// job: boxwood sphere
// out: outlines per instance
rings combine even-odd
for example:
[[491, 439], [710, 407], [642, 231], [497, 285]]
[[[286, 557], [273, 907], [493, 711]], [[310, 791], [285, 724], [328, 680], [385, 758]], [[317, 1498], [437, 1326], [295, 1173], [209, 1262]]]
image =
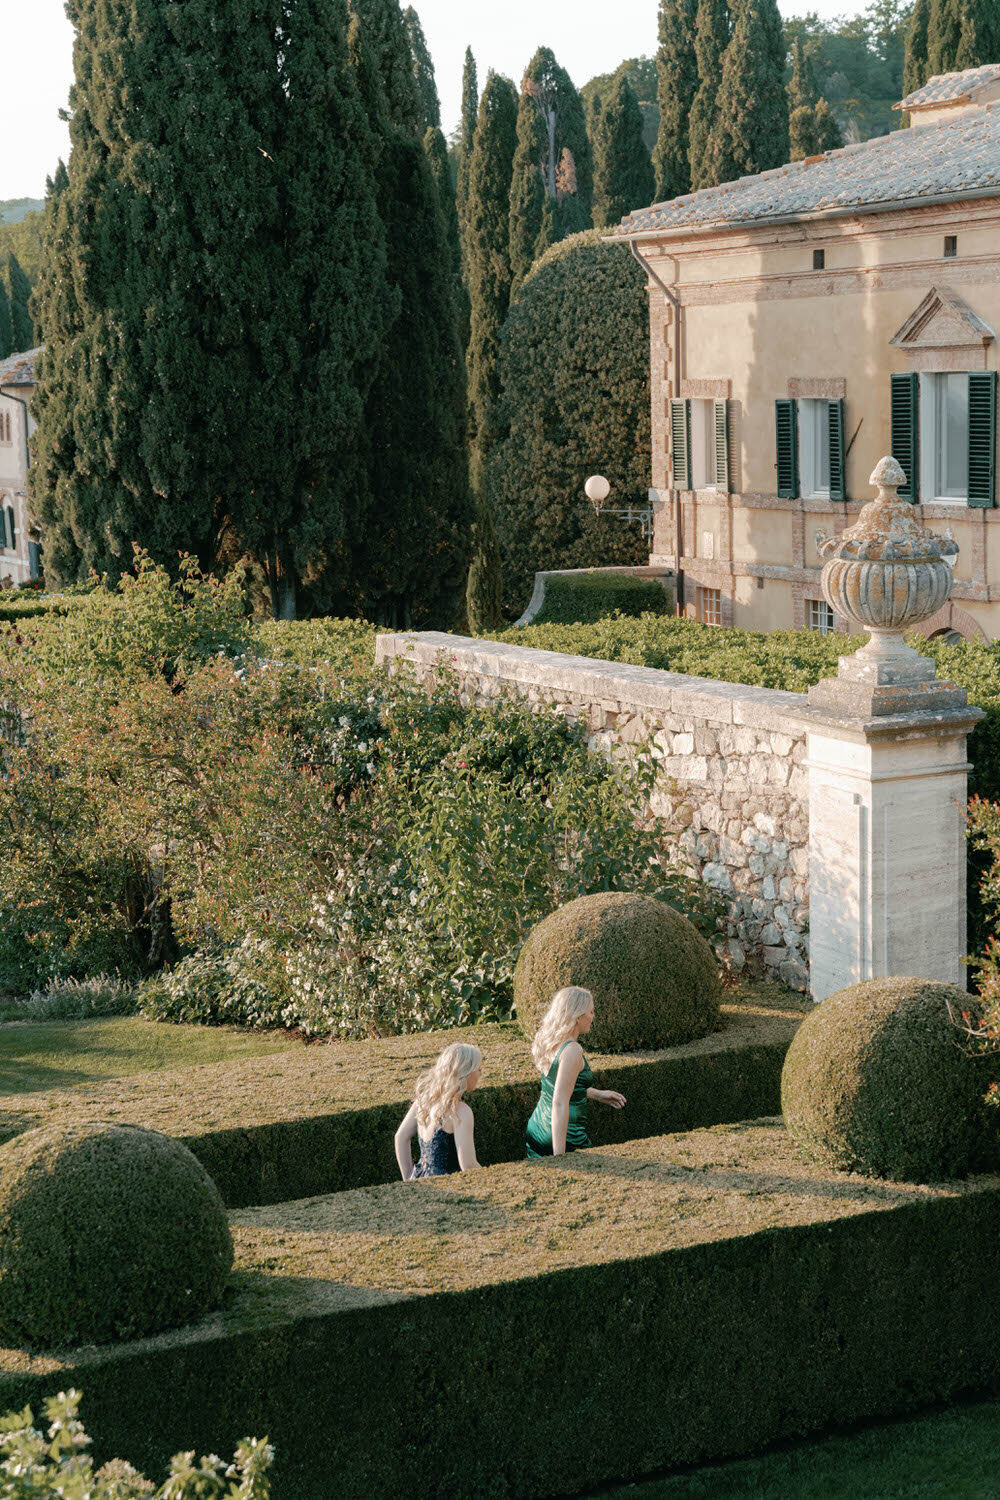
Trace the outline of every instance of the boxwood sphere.
[[988, 1079], [983, 1060], [969, 1056], [949, 1015], [949, 1003], [958, 1015], [969, 1006], [969, 997], [952, 985], [910, 976], [870, 980], [842, 990], [823, 1001], [802, 1022], [787, 1054], [782, 1075], [782, 1108], [788, 1132], [810, 1157], [832, 1167], [900, 1181], [924, 1182], [962, 1175], [980, 1162], [987, 1143], [984, 1097]]
[[28, 1131], [0, 1147], [0, 1332], [9, 1342], [43, 1348], [143, 1337], [193, 1321], [218, 1304], [233, 1261], [233, 1244], [221, 1196], [203, 1167], [184, 1145], [157, 1132], [136, 1126], [96, 1122], [63, 1127], [50, 1126]]
[[526, 1035], [531, 1038], [556, 991], [567, 985], [580, 985], [594, 993], [596, 1019], [587, 1044], [596, 1052], [665, 1048], [707, 1034], [718, 1026], [721, 991], [718, 964], [708, 944], [685, 917], [652, 897], [627, 893], [600, 893], [578, 898], [557, 909], [532, 930], [522, 950], [513, 979], [516, 1013]]

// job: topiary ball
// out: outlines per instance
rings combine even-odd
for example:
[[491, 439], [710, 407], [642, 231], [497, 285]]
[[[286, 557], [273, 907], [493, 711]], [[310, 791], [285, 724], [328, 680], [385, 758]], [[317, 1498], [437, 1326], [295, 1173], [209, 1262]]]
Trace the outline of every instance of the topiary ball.
[[951, 984], [910, 977], [873, 979], [837, 992], [819, 1004], [802, 1022], [787, 1054], [782, 1073], [782, 1112], [790, 1134], [810, 1157], [831, 1167], [899, 1181], [926, 1182], [965, 1174], [980, 1160], [987, 1140], [984, 1099], [987, 1083], [983, 1060], [969, 1056], [949, 1015], [949, 1003], [958, 1015], [969, 1006], [969, 997]]
[[532, 1038], [556, 991], [567, 985], [583, 986], [594, 994], [596, 1019], [587, 1043], [594, 1051], [607, 1053], [646, 1048], [655, 1049], [679, 1044], [709, 1033], [718, 1026], [721, 991], [718, 964], [708, 944], [685, 917], [650, 896], [611, 892], [583, 896], [557, 909], [530, 932], [513, 975], [516, 1014], [527, 1037]]
[[183, 1144], [147, 1128], [106, 1123], [89, 1123], [63, 1127], [42, 1127], [16, 1137], [0, 1148], [0, 1332], [9, 1341], [37, 1348], [138, 1338], [191, 1322], [218, 1304], [233, 1261], [233, 1244], [220, 1193], [203, 1167]]

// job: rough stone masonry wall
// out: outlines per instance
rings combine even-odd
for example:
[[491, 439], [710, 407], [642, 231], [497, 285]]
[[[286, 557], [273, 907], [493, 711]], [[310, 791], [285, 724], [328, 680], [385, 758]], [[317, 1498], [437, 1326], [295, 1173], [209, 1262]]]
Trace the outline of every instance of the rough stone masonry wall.
[[456, 673], [465, 700], [485, 706], [503, 694], [517, 695], [539, 709], [548, 705], [586, 726], [590, 748], [608, 751], [653, 737], [664, 753], [662, 777], [651, 798], [651, 811], [673, 831], [683, 862], [699, 877], [725, 894], [731, 904], [725, 950], [732, 968], [775, 976], [800, 989], [808, 986], [808, 797], [802, 696], [440, 633], [379, 635], [376, 660], [396, 670], [405, 661], [417, 680], [429, 684], [441, 662]]

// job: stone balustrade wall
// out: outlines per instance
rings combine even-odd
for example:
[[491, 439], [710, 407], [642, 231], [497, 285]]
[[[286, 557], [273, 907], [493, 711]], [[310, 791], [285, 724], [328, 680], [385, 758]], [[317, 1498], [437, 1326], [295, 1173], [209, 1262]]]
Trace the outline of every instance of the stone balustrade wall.
[[662, 777], [652, 795], [650, 809], [664, 824], [683, 864], [729, 900], [729, 929], [724, 948], [731, 967], [776, 977], [800, 989], [808, 986], [808, 796], [803, 695], [744, 686], [453, 635], [427, 632], [379, 635], [376, 660], [395, 670], [404, 666], [421, 682], [430, 683], [440, 662], [456, 673], [465, 700], [484, 706], [504, 694], [516, 695], [540, 710], [548, 706], [585, 725], [591, 749], [614, 753], [651, 737], [663, 752]]

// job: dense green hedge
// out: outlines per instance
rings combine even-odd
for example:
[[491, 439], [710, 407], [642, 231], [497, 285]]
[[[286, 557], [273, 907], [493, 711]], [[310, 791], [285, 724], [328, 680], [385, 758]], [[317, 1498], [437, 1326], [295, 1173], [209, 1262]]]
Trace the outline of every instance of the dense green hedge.
[[70, 611], [70, 604], [62, 599], [56, 600], [28, 592], [0, 595], [0, 623], [16, 623], [23, 620], [45, 617], [65, 617]]
[[994, 1178], [935, 1189], [897, 1188], [802, 1167], [778, 1124], [759, 1124], [580, 1153], [554, 1163], [521, 1163], [446, 1181], [381, 1188], [236, 1216], [239, 1267], [228, 1309], [192, 1329], [107, 1351], [77, 1350], [46, 1362], [8, 1353], [0, 1380], [0, 1405], [14, 1408], [71, 1384], [87, 1391], [87, 1421], [100, 1459], [116, 1452], [153, 1469], [179, 1446], [227, 1448], [246, 1429], [267, 1433], [275, 1448], [274, 1500], [328, 1500], [333, 1488], [347, 1500], [378, 1495], [549, 1496], [675, 1466], [721, 1459], [826, 1428], [891, 1415], [993, 1383], [1000, 1375], [1000, 1303], [987, 1292], [1000, 1275], [1000, 1190]]
[[593, 573], [572, 573], [562, 576], [551, 576], [546, 579], [543, 606], [532, 624], [571, 623], [594, 623], [617, 612], [626, 617], [638, 617], [646, 613], [664, 615], [672, 613], [674, 600], [672, 588], [666, 588], [657, 580], [596, 569]]
[[[182, 1140], [207, 1169], [229, 1207], [280, 1201], [392, 1181], [397, 1175], [392, 1136], [410, 1100], [417, 1075], [457, 1033], [451, 1031], [360, 1043], [308, 1047], [285, 1054], [92, 1085], [83, 1097], [69, 1090], [6, 1096], [0, 1120], [0, 1138], [7, 1139], [34, 1125], [113, 1115], [118, 1122], [144, 1125]], [[599, 1144], [778, 1112], [783, 1059], [798, 1023], [796, 1015], [725, 1006], [726, 1028], [697, 1042], [659, 1053], [591, 1057], [600, 1086], [622, 1090], [629, 1100], [626, 1111], [592, 1110], [592, 1137]], [[538, 1097], [538, 1078], [525, 1043], [513, 1026], [471, 1028], [460, 1033], [482, 1047], [488, 1082], [474, 1097], [477, 1153], [483, 1162], [512, 1161], [524, 1155], [525, 1126]]]

